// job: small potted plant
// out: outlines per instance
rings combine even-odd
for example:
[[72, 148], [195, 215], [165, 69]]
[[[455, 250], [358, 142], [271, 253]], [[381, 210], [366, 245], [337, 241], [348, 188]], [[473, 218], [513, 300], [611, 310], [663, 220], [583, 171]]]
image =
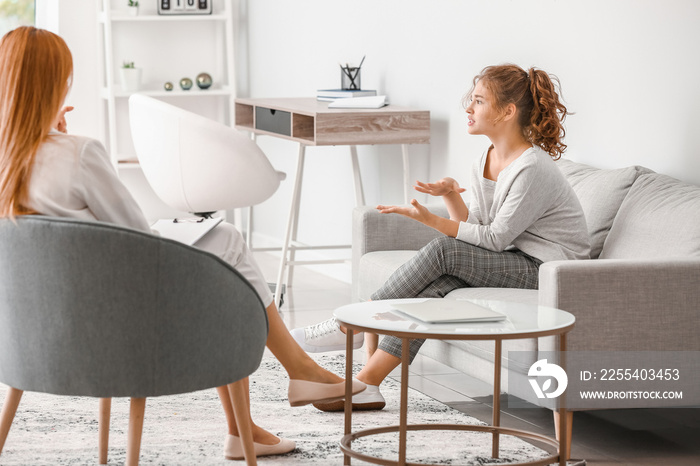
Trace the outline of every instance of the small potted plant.
[[128, 10], [130, 15], [133, 16], [137, 16], [138, 14], [138, 8], [139, 4], [138, 0], [128, 0]]
[[121, 70], [121, 82], [123, 90], [131, 92], [133, 91], [137, 91], [140, 89], [141, 79], [141, 69], [135, 67], [134, 62], [124, 61]]

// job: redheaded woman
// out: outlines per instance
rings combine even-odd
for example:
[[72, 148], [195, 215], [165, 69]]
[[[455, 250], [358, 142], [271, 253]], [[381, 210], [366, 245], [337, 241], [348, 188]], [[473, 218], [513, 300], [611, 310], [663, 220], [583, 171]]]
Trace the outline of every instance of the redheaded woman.
[[[65, 109], [61, 108], [71, 86], [73, 65], [70, 51], [62, 39], [51, 32], [31, 27], [20, 27], [6, 34], [0, 43], [0, 218], [39, 213], [45, 215], [103, 221], [150, 232], [149, 224], [134, 199], [119, 179], [101, 143], [90, 138], [65, 134]], [[298, 406], [321, 400], [336, 399], [345, 394], [345, 383], [340, 377], [321, 368], [295, 343], [280, 317], [266, 282], [239, 232], [230, 224], [222, 223], [194, 245], [216, 254], [239, 271], [254, 287], [267, 307], [269, 326], [267, 346], [283, 365], [290, 377], [288, 396], [291, 405]], [[295, 449], [294, 442], [280, 438], [253, 424], [255, 451], [258, 456], [286, 453]], [[225, 457], [237, 459], [242, 457], [242, 447], [226, 388], [219, 392], [227, 417], [229, 429], [225, 445]], [[364, 389], [364, 384], [355, 382], [352, 389], [356, 393]]]

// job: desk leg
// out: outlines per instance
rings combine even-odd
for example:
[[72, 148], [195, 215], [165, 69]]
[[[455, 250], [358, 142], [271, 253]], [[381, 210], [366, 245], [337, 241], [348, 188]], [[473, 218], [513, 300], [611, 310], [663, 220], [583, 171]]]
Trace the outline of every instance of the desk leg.
[[407, 418], [409, 374], [409, 339], [402, 339], [401, 375], [400, 402], [399, 446], [399, 458], [398, 462], [399, 466], [406, 464], [407, 425]]
[[[296, 249], [295, 245], [297, 242], [298, 236], [299, 214], [300, 206], [301, 188], [303, 180], [304, 158], [300, 155], [302, 159], [300, 164], [298, 177], [299, 181], [298, 187], [295, 191], [295, 197], [294, 201], [295, 205], [295, 213], [291, 239], [291, 249], [289, 255], [289, 262], [294, 262], [296, 255]], [[289, 264], [287, 268], [288, 269], [286, 282], [288, 287], [292, 287], [294, 264]], [[300, 154], [305, 151], [306, 146], [300, 143]]]
[[252, 242], [252, 234], [253, 212], [253, 206], [247, 206], [247, 215], [246, 236], [245, 234], [246, 243], [249, 249], [253, 249]]
[[402, 151], [403, 167], [403, 173], [404, 191], [405, 203], [408, 204], [411, 198], [411, 191], [410, 186], [412, 186], [412, 182], [410, 178], [410, 174], [408, 144], [402, 144], [401, 147]]
[[356, 206], [365, 206], [365, 200], [362, 183], [358, 157], [357, 152], [357, 147], [354, 145], [350, 146], [350, 147], [353, 170], [354, 180], [354, 184], [356, 200]]
[[[275, 297], [275, 304], [279, 309], [284, 273], [288, 268], [288, 253], [293, 234], [295, 240], [298, 223], [298, 213], [305, 155], [305, 145], [300, 144], [298, 156], [296, 173], [293, 188], [292, 198], [281, 255], [281, 259], [277, 277]], [[294, 248], [292, 248], [291, 261], [293, 257]]]
[[[253, 247], [252, 242], [252, 235], [253, 213], [253, 205], [247, 207], [247, 214], [246, 237], [246, 241], [248, 248], [252, 250]], [[251, 132], [251, 140], [256, 143], [256, 134]]]
[[[352, 431], [352, 388], [353, 366], [353, 353], [354, 333], [351, 331], [347, 331], [346, 338], [346, 359], [345, 390], [345, 402], [344, 406], [345, 422], [345, 428], [344, 432], [347, 437]], [[344, 453], [344, 465], [351, 465], [351, 457]]]
[[[500, 427], [500, 397], [501, 387], [502, 341], [498, 339], [495, 340], [494, 363], [494, 384], [492, 421], [492, 425], [496, 427]], [[492, 458], [499, 458], [499, 433], [494, 431], [492, 441]]]

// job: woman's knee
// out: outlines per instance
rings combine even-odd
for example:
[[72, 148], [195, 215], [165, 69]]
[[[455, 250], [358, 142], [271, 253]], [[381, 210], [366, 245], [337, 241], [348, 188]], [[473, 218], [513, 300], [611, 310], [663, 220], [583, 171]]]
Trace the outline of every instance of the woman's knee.
[[247, 247], [244, 239], [241, 233], [231, 224], [226, 222], [222, 222], [200, 239], [194, 246], [216, 255], [229, 263], [236, 263]]
[[459, 246], [456, 239], [448, 236], [442, 236], [432, 240], [420, 250], [420, 254], [424, 256], [429, 261], [439, 266], [440, 270], [443, 274], [450, 274], [451, 272], [456, 253]]
[[434, 254], [441, 254], [447, 251], [454, 251], [456, 239], [448, 236], [440, 236], [430, 241], [423, 249], [427, 252]]

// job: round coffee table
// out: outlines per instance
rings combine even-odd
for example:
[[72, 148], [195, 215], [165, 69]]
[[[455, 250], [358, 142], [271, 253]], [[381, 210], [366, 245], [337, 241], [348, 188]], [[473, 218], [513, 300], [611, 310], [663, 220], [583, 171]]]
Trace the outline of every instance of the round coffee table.
[[[345, 434], [340, 443], [347, 466], [352, 458], [383, 465], [411, 465], [406, 460], [406, 441], [407, 431], [426, 430], [464, 430], [492, 433], [492, 457], [499, 458], [499, 434], [531, 439], [556, 447], [556, 454], [537, 460], [516, 464], [545, 465], [558, 461], [561, 466], [565, 466], [569, 452], [563, 447], [569, 444], [569, 423], [564, 421], [568, 415], [564, 407], [559, 407], [558, 440], [527, 431], [505, 428], [500, 426], [501, 353], [503, 340], [541, 337], [546, 336], [558, 336], [560, 351], [566, 351], [566, 334], [574, 327], [575, 317], [566, 311], [542, 306], [511, 302], [487, 300], [469, 300], [475, 303], [505, 314], [508, 319], [498, 322], [429, 324], [410, 318], [392, 308], [395, 303], [419, 302], [425, 299], [403, 299], [401, 300], [371, 301], [348, 305], [339, 308], [333, 313], [340, 325], [349, 329], [398, 337], [402, 339], [400, 420], [398, 426], [388, 426], [352, 432], [352, 409], [351, 396], [353, 332], [347, 332], [346, 362]], [[494, 360], [494, 385], [492, 426], [479, 426], [448, 424], [427, 424], [407, 425], [408, 393], [409, 340], [416, 338], [450, 340], [493, 340], [495, 345]], [[399, 431], [399, 456], [397, 461], [369, 456], [352, 449], [352, 441], [365, 436], [378, 434]]]

